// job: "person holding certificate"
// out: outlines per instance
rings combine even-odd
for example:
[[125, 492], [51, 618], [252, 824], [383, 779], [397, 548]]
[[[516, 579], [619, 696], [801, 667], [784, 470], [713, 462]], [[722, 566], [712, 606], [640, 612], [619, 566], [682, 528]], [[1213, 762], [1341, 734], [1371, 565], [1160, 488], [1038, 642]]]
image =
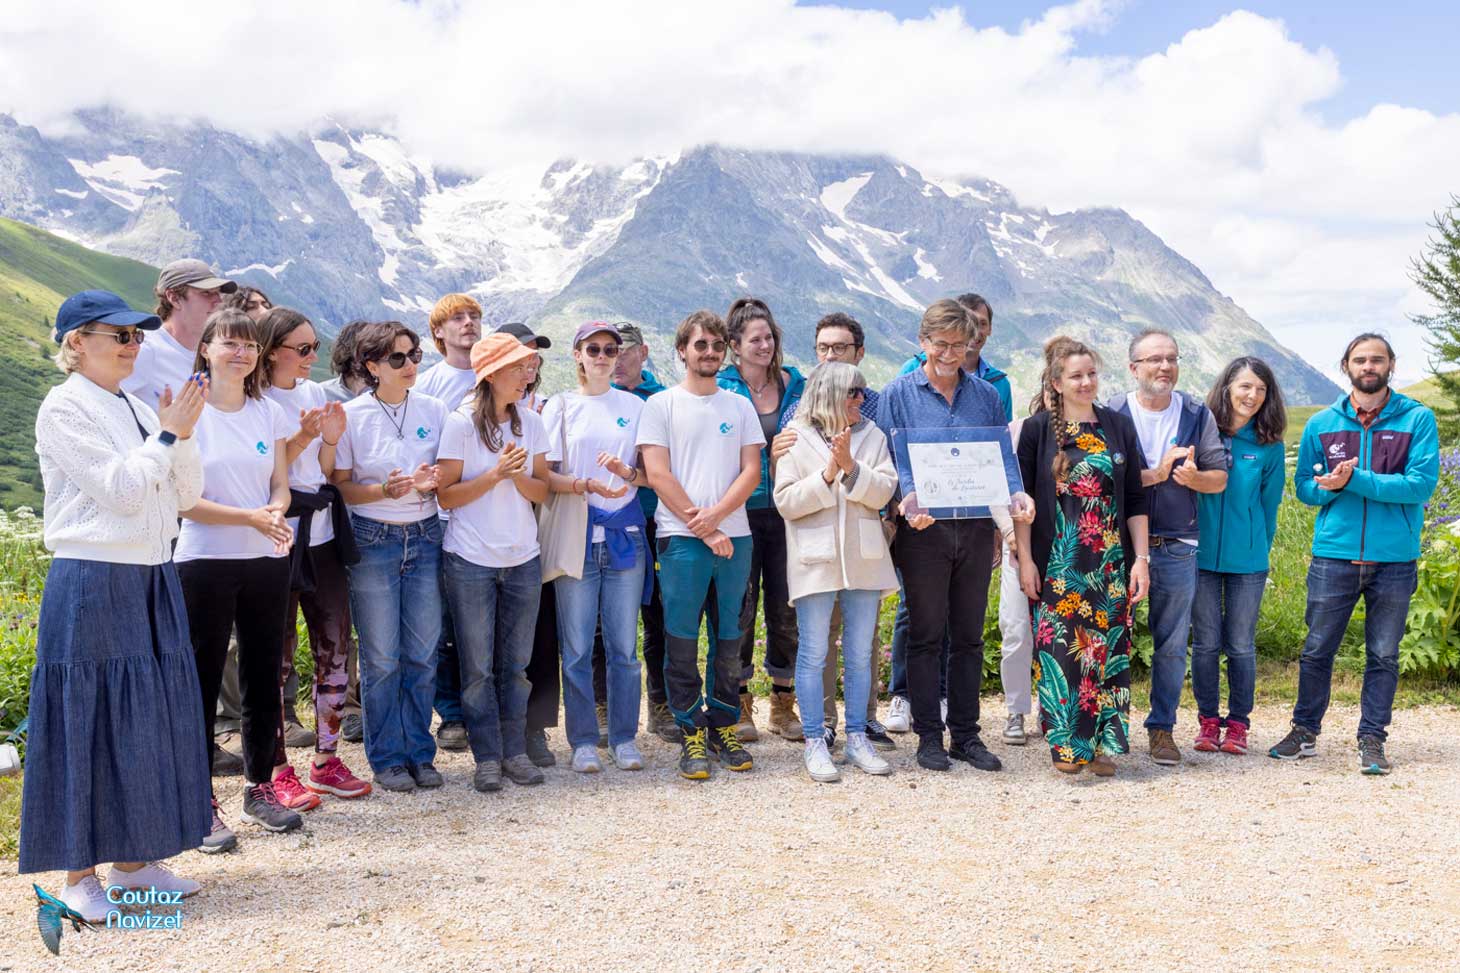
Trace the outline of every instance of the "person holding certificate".
[[1150, 589], [1147, 502], [1141, 483], [1143, 460], [1134, 424], [1128, 416], [1096, 404], [1099, 360], [1090, 347], [1062, 335], [1045, 346], [1045, 366], [1029, 418], [1022, 426], [1018, 447], [1021, 474], [1035, 494], [1038, 512], [1032, 524], [1016, 524], [1022, 590], [1033, 605], [1034, 648], [1041, 719], [1056, 771], [1076, 775], [1088, 764], [1097, 776], [1115, 775], [1114, 755], [1128, 752], [1129, 656], [1133, 607]]
[[[917, 761], [924, 769], [948, 771], [951, 757], [988, 771], [1000, 770], [1001, 763], [981, 742], [979, 722], [979, 697], [983, 660], [983, 632], [995, 534], [993, 522], [986, 518], [935, 519], [917, 499], [911, 451], [898, 450], [898, 531], [893, 548], [894, 562], [902, 574], [909, 612], [908, 683], [915, 731], [919, 738]], [[877, 424], [890, 439], [931, 430], [1004, 428], [1004, 412], [994, 387], [963, 370], [964, 354], [978, 327], [968, 309], [954, 300], [941, 300], [928, 307], [919, 326], [919, 342], [928, 359], [920, 369], [893, 379], [880, 396]], [[938, 470], [940, 494], [962, 491], [968, 482], [982, 488], [991, 478], [981, 465], [993, 443], [976, 442], [966, 451], [968, 462], [962, 471]], [[939, 688], [939, 655], [945, 630], [950, 634], [947, 725], [953, 741], [950, 750], [944, 747]], [[1034, 515], [1034, 502], [1013, 483], [1005, 494], [1015, 521], [1028, 523]], [[1006, 484], [1009, 471], [1005, 468], [997, 479]], [[959, 448], [938, 451], [957, 457]], [[956, 506], [984, 507], [988, 502]]]

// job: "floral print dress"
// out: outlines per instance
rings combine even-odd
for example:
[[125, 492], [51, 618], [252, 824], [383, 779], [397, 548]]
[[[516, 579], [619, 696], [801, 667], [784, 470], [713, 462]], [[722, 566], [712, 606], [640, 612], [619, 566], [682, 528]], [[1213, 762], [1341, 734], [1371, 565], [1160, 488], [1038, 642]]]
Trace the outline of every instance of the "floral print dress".
[[1055, 534], [1038, 601], [1031, 604], [1036, 657], [1035, 674], [1043, 728], [1054, 760], [1084, 765], [1098, 755], [1114, 755], [1128, 751], [1128, 715], [1130, 699], [1129, 648], [1130, 617], [1127, 598], [1127, 579], [1115, 498], [1112, 457], [1097, 423], [1068, 423], [1065, 448], [1071, 467], [1056, 485]]

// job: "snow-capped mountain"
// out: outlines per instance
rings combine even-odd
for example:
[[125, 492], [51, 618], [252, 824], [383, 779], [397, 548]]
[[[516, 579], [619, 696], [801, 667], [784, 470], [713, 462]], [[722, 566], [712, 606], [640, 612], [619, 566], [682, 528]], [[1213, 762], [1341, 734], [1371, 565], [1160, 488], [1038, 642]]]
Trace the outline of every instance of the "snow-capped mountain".
[[308, 312], [328, 331], [355, 317], [399, 317], [418, 326], [441, 293], [466, 290], [481, 299], [490, 322], [521, 318], [554, 335], [568, 335], [586, 317], [628, 318], [663, 338], [695, 307], [723, 309], [739, 294], [766, 298], [786, 330], [789, 358], [812, 361], [812, 324], [829, 310], [847, 310], [869, 330], [867, 371], [882, 381], [914, 350], [920, 310], [935, 299], [974, 289], [989, 299], [997, 312], [989, 357], [1010, 371], [1020, 392], [1033, 386], [1041, 341], [1059, 331], [1079, 334], [1106, 354], [1108, 382], [1124, 386], [1125, 342], [1144, 326], [1166, 327], [1183, 342], [1184, 385], [1200, 389], [1232, 354], [1267, 355], [1298, 402], [1327, 398], [1335, 387], [1213, 287], [1200, 271], [1124, 212], [1105, 208], [1057, 214], [1021, 206], [1006, 189], [988, 180], [939, 181], [888, 158], [751, 152], [709, 147], [617, 167], [563, 160], [542, 172], [508, 171], [469, 176], [435, 166], [384, 134], [325, 124], [312, 132], [260, 141], [200, 125], [157, 125], [109, 112], [78, 113], [76, 133], [51, 139], [0, 114], [0, 214], [33, 223], [93, 247], [157, 264], [191, 254]]

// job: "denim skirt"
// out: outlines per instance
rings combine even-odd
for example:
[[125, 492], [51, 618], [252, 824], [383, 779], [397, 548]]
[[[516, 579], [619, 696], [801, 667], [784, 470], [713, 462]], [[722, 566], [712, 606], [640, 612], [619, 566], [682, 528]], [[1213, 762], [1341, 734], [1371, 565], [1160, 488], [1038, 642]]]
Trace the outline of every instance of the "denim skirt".
[[52, 561], [43, 593], [29, 709], [30, 723], [23, 784], [19, 872], [81, 870], [100, 863], [159, 860], [200, 845], [211, 827], [211, 791], [200, 690], [181, 591], [173, 563], [138, 565], [58, 558]]

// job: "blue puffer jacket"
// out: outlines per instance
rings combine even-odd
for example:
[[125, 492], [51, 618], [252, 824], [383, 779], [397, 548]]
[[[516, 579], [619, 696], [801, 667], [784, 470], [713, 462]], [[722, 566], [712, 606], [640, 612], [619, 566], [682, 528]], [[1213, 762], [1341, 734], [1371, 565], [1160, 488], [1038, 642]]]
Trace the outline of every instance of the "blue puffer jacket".
[[1197, 561], [1202, 570], [1243, 575], [1267, 570], [1285, 483], [1285, 450], [1282, 441], [1260, 445], [1250, 421], [1225, 442], [1231, 457], [1226, 488], [1219, 494], [1197, 494], [1200, 543]]
[[[1396, 391], [1368, 430], [1362, 428], [1347, 394], [1313, 416], [1304, 428], [1295, 475], [1296, 494], [1302, 502], [1319, 507], [1312, 548], [1313, 556], [1353, 561], [1390, 562], [1414, 561], [1419, 555], [1425, 505], [1437, 485], [1439, 470], [1439, 442], [1435, 416], [1426, 406]], [[1348, 484], [1338, 491], [1323, 490], [1314, 481], [1315, 473], [1326, 472], [1348, 458], [1358, 459]]]
[[[974, 371], [975, 376], [987, 382], [995, 388], [1003, 408], [1006, 423], [1013, 421], [1013, 410], [1011, 385], [1006, 373], [990, 364], [981, 356], [978, 367]], [[919, 351], [903, 365], [898, 374], [901, 375], [911, 373], [926, 364], [927, 354]]]
[[[759, 482], [746, 503], [746, 509], [760, 509], [774, 506], [772, 495], [772, 484], [770, 474], [769, 443], [761, 450], [761, 473]], [[751, 399], [750, 391], [736, 366], [727, 366], [717, 375], [717, 383], [719, 387]], [[782, 366], [789, 378], [782, 400], [782, 405], [794, 398], [798, 400], [804, 391], [805, 377], [794, 366]], [[779, 430], [781, 413], [778, 408], [777, 432]]]

